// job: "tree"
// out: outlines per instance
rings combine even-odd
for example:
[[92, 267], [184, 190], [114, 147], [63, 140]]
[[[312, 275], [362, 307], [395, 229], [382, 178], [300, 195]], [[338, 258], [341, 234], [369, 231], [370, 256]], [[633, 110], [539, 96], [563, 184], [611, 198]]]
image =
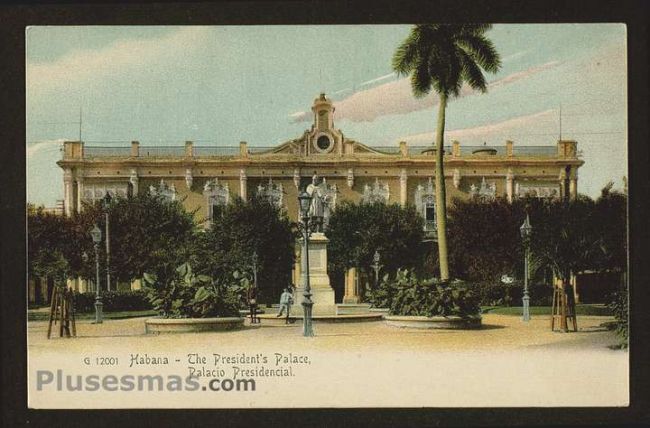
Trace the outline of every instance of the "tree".
[[525, 216], [522, 203], [516, 202], [512, 204], [501, 198], [489, 203], [475, 200], [462, 200], [456, 199], [450, 207], [448, 228], [450, 245], [449, 260], [456, 277], [475, 282], [489, 282], [499, 284], [501, 276], [505, 274], [521, 277], [523, 253], [522, 242], [519, 230]]
[[[169, 201], [157, 196], [144, 193], [128, 198], [115, 198], [109, 207], [110, 235], [110, 262], [111, 278], [116, 281], [127, 282], [142, 278], [145, 272], [152, 273], [162, 276], [164, 271], [171, 276], [178, 265], [184, 262], [190, 257], [196, 229], [192, 213], [185, 211], [181, 201]], [[105, 217], [101, 202], [97, 201], [91, 204], [84, 204], [83, 211], [72, 216], [79, 240], [77, 246], [90, 257], [78, 273], [81, 277], [94, 278], [94, 256], [93, 243], [89, 236], [89, 231], [95, 223], [102, 231], [102, 239], [105, 240]], [[100, 264], [105, 269], [106, 254], [104, 240], [98, 247]]]
[[71, 276], [73, 271], [79, 267], [74, 255], [77, 249], [75, 231], [69, 218], [64, 216], [46, 212], [43, 207], [35, 207], [29, 204], [28, 209], [28, 271], [30, 275], [42, 278], [50, 277], [60, 282]]
[[597, 268], [600, 270], [610, 270], [624, 273], [627, 269], [627, 194], [618, 191], [612, 190], [613, 182], [609, 182], [601, 191], [601, 194], [595, 202], [594, 223], [599, 226], [599, 230], [602, 236], [601, 244], [602, 246], [602, 253], [599, 259]]
[[594, 268], [597, 260], [602, 256], [602, 226], [595, 222], [595, 202], [587, 197], [580, 197], [574, 201], [551, 201], [540, 206], [538, 210], [531, 214], [531, 221], [533, 228], [531, 243], [532, 256], [536, 263], [543, 267], [549, 267], [555, 276], [562, 280], [565, 287], [569, 285], [571, 275], [585, 270]]
[[260, 292], [259, 301], [273, 302], [279, 295], [282, 289], [291, 283], [291, 274], [295, 257], [295, 242], [297, 234], [286, 213], [264, 198], [255, 195], [246, 202], [237, 196], [231, 204], [224, 207], [220, 215], [213, 219], [212, 227], [199, 242], [193, 263], [196, 267], [197, 272], [213, 277], [217, 281], [232, 277], [235, 271], [247, 273], [250, 278], [252, 271], [253, 255], [257, 253], [258, 281]]
[[330, 240], [328, 247], [329, 271], [334, 274], [345, 272], [348, 268], [356, 267], [368, 273], [372, 271], [373, 256], [376, 250], [380, 250], [383, 272], [393, 274], [400, 268], [422, 268], [424, 230], [422, 219], [411, 206], [404, 208], [397, 204], [386, 205], [382, 203], [364, 204], [355, 204], [349, 201], [345, 201], [337, 207], [330, 219], [327, 235]]
[[449, 281], [448, 254], [446, 236], [446, 193], [444, 179], [443, 156], [443, 140], [445, 124], [445, 112], [449, 96], [458, 96], [463, 84], [467, 83], [471, 88], [485, 92], [487, 85], [482, 69], [495, 74], [500, 66], [500, 58], [491, 41], [485, 37], [484, 33], [492, 27], [488, 24], [426, 24], [414, 26], [406, 40], [397, 48], [392, 61], [393, 69], [400, 75], [410, 75], [412, 89], [416, 97], [421, 97], [429, 93], [432, 88], [439, 94], [440, 101], [438, 111], [436, 139], [436, 156], [435, 171], [437, 226], [440, 271], [441, 281]]

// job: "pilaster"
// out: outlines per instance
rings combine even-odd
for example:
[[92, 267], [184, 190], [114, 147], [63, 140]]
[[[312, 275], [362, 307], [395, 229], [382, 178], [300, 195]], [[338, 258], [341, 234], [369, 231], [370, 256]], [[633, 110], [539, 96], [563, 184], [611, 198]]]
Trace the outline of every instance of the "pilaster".
[[240, 171], [240, 196], [245, 202], [247, 199], [247, 178], [246, 171], [243, 167]]

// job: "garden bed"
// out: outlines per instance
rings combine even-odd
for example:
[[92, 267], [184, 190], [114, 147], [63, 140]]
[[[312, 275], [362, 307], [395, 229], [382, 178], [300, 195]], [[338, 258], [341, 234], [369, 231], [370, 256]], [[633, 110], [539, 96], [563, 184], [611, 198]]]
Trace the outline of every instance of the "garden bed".
[[150, 318], [145, 321], [145, 333], [177, 333], [215, 331], [227, 331], [242, 328], [244, 324], [244, 318], [240, 317], [226, 317], [222, 318]]
[[477, 329], [481, 327], [481, 317], [477, 316], [462, 318], [458, 316], [435, 316], [431, 317], [421, 316], [403, 316], [385, 315], [384, 318], [387, 324], [391, 326], [403, 328], [430, 329]]

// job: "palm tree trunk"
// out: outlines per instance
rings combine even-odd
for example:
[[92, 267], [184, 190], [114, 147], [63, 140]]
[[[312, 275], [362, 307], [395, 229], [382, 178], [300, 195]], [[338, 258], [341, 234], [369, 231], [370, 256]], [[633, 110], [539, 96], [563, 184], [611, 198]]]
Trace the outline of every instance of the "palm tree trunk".
[[445, 115], [447, 100], [446, 94], [440, 94], [440, 101], [438, 113], [436, 140], [435, 186], [436, 198], [436, 218], [439, 258], [440, 276], [440, 280], [444, 282], [449, 281], [448, 254], [446, 236], [446, 193], [444, 177], [443, 154], [443, 150], [445, 122]]

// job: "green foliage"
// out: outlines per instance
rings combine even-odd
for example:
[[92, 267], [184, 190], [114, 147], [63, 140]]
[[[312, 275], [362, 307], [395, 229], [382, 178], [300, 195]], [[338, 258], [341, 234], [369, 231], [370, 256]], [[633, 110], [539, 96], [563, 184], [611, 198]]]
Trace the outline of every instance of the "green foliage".
[[393, 69], [400, 75], [411, 75], [411, 86], [416, 97], [425, 96], [432, 88], [441, 95], [458, 95], [464, 82], [471, 87], [485, 93], [487, 86], [486, 80], [482, 70], [492, 73], [497, 72], [500, 67], [500, 57], [493, 44], [484, 34], [491, 28], [491, 24], [424, 24], [414, 26], [407, 38], [397, 49], [392, 60]]
[[[115, 281], [128, 282], [141, 278], [145, 272], [156, 272], [173, 269], [178, 260], [187, 260], [192, 250], [195, 232], [195, 226], [192, 213], [185, 211], [181, 201], [169, 201], [157, 196], [143, 193], [129, 198], [114, 198], [109, 209], [110, 261], [111, 276]], [[105, 239], [105, 214], [99, 201], [93, 204], [85, 204], [82, 212], [73, 216], [79, 247], [84, 249], [89, 257], [77, 274], [86, 278], [94, 278], [95, 272], [93, 245], [89, 232], [95, 223], [102, 231], [102, 242], [99, 246], [100, 269], [104, 270], [106, 266]]]
[[519, 229], [525, 217], [524, 204], [519, 202], [509, 203], [504, 199], [499, 198], [493, 202], [489, 203], [472, 200], [465, 200], [455, 199], [449, 209], [448, 229], [449, 235], [449, 257], [453, 272], [459, 277], [475, 282], [483, 283], [487, 282], [499, 283], [501, 276], [505, 274], [523, 276], [523, 247]]
[[234, 277], [229, 281], [214, 281], [211, 277], [194, 273], [189, 263], [184, 263], [175, 269], [173, 273], [164, 277], [160, 277], [155, 274], [144, 273], [145, 289], [147, 293], [147, 297], [153, 308], [166, 318], [187, 318], [228, 317], [239, 316], [238, 310], [241, 306], [243, 294], [249, 284], [247, 278]]
[[574, 201], [549, 201], [539, 205], [535, 211], [530, 213], [530, 219], [533, 226], [531, 245], [532, 259], [536, 265], [550, 269], [556, 277], [568, 282], [572, 274], [588, 269], [596, 268], [596, 261], [603, 255], [602, 244], [602, 224], [597, 224], [595, 220], [595, 206], [594, 201], [586, 197], [581, 197]]
[[53, 278], [60, 283], [66, 279], [79, 265], [80, 258], [73, 257], [78, 251], [77, 241], [78, 237], [69, 218], [44, 211], [43, 207], [28, 206], [28, 214], [27, 221], [28, 229], [27, 233], [28, 245], [28, 273], [42, 278], [48, 277]]
[[246, 273], [247, 278], [252, 278], [253, 254], [257, 254], [258, 301], [274, 302], [281, 293], [282, 289], [290, 283], [294, 260], [296, 232], [286, 213], [270, 203], [267, 199], [254, 196], [247, 201], [237, 198], [223, 209], [222, 214], [214, 219], [211, 229], [196, 237], [192, 262], [198, 272], [215, 278], [230, 279], [234, 272]]
[[629, 302], [627, 282], [624, 280], [619, 283], [618, 289], [612, 294], [608, 306], [613, 313], [616, 320], [616, 331], [621, 338], [621, 347], [626, 348], [628, 345], [629, 331], [629, 312], [628, 314], [629, 306]]
[[375, 307], [389, 307], [391, 315], [418, 316], [449, 316], [453, 315], [463, 317], [475, 316], [479, 314], [478, 296], [463, 281], [456, 281], [449, 283], [445, 283], [433, 278], [424, 280], [417, 277], [412, 271], [399, 269], [393, 279], [386, 275], [377, 289], [371, 292], [371, 301]]
[[346, 201], [337, 207], [330, 219], [327, 235], [330, 240], [328, 246], [329, 272], [345, 272], [348, 268], [356, 267], [367, 273], [373, 272], [371, 267], [375, 251], [379, 250], [383, 267], [382, 272], [394, 274], [399, 268], [422, 268], [425, 252], [423, 242], [424, 236], [422, 219], [411, 206], [403, 208], [397, 204], [386, 205], [381, 203], [367, 204], [356, 204]]
[[[522, 306], [523, 284], [521, 281], [516, 281], [511, 284], [505, 284], [495, 281], [480, 282], [472, 283], [472, 289], [478, 297], [481, 306]], [[542, 306], [551, 305], [552, 301], [552, 294], [553, 290], [551, 285], [538, 282], [529, 284], [529, 290], [530, 304]]]
[[593, 217], [593, 223], [600, 226], [598, 232], [601, 238], [599, 242], [601, 249], [599, 256], [596, 260], [597, 269], [604, 270], [611, 270], [621, 272], [627, 270], [627, 194], [613, 190], [612, 189], [614, 183], [610, 182], [602, 189], [601, 194], [595, 202], [595, 211]]
[[[103, 310], [107, 312], [136, 311], [152, 310], [152, 304], [147, 300], [145, 290], [119, 291], [113, 291], [102, 291], [101, 296], [102, 296]], [[89, 313], [94, 311], [94, 305], [96, 296], [95, 292], [75, 293], [75, 311], [79, 313]]]

